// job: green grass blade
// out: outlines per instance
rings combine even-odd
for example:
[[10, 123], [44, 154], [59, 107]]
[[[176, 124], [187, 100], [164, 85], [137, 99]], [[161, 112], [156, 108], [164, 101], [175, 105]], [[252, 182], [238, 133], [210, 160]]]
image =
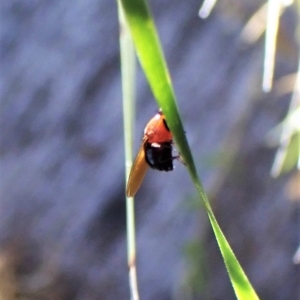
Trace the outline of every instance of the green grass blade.
[[[125, 159], [125, 166], [126, 182], [127, 182], [132, 164], [133, 150], [133, 133], [135, 109], [135, 77], [136, 59], [135, 52], [131, 36], [124, 14], [122, 6], [118, 0], [118, 7], [120, 30], [120, 45], [121, 67], [123, 99], [123, 109], [124, 131]], [[127, 238], [127, 250], [129, 274], [129, 279], [131, 298], [133, 300], [137, 300], [139, 299], [136, 269], [136, 246], [135, 229], [134, 198], [126, 198], [126, 216]]]
[[146, 3], [142, 0], [121, 0], [134, 42], [137, 54], [150, 86], [159, 107], [161, 107], [166, 117], [169, 126], [174, 136], [175, 141], [185, 162], [191, 177], [204, 204], [206, 209], [218, 243], [231, 281], [236, 295], [238, 299], [250, 299], [252, 300], [259, 299], [232, 251], [230, 246], [220, 228], [214, 215], [202, 186], [198, 177], [192, 155], [185, 136], [181, 120], [178, 111], [174, 92], [165, 60], [161, 49], [160, 44], [154, 23]]

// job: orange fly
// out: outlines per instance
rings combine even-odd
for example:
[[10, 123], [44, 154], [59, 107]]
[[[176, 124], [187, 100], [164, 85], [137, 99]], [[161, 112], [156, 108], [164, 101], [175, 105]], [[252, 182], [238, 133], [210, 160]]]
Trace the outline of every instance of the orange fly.
[[172, 157], [172, 147], [173, 143], [172, 136], [164, 116], [160, 109], [159, 112], [149, 121], [144, 130], [144, 134], [141, 145], [130, 172], [126, 191], [127, 197], [133, 197], [139, 188], [143, 180], [149, 165], [152, 169], [155, 169], [162, 171], [169, 171], [173, 170], [173, 160], [180, 157], [178, 156]]

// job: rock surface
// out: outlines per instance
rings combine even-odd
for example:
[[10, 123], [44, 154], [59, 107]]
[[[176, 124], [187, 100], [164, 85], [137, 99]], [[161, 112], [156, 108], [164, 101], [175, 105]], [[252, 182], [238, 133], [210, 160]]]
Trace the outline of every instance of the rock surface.
[[[129, 299], [126, 255], [123, 133], [117, 9], [115, 1], [74, 1], [2, 0], [0, 23], [1, 61], [0, 100], [1, 188], [0, 211], [0, 274], [6, 273], [7, 285], [0, 292], [10, 287], [9, 299]], [[167, 58], [186, 132], [200, 174], [222, 228], [250, 280], [262, 299], [300, 299], [300, 267], [293, 265], [292, 258], [300, 239], [299, 202], [289, 202], [286, 192], [287, 175], [275, 180], [269, 174], [275, 151], [265, 144], [265, 135], [285, 116], [290, 96], [272, 93], [267, 95], [261, 93], [261, 76], [263, 60], [263, 39], [250, 46], [242, 42], [239, 35], [245, 23], [260, 5], [261, 1], [220, 1], [207, 21], [197, 18], [200, 1], [163, 1], [150, 2]], [[138, 271], [141, 298], [145, 300], [192, 299], [236, 299], [205, 214], [197, 203], [196, 192], [183, 165], [177, 162], [175, 172], [167, 173], [150, 170], [136, 198]], [[277, 59], [276, 78], [296, 71], [297, 57], [293, 39], [296, 17], [292, 8], [283, 15], [279, 52]], [[137, 75], [137, 103], [136, 150], [144, 126], [158, 109], [140, 69]]]

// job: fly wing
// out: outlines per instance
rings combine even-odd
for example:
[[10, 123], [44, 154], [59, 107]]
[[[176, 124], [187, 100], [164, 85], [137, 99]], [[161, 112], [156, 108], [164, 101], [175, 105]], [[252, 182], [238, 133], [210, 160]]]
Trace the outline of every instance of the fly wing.
[[145, 159], [144, 142], [143, 142], [139, 150], [135, 160], [132, 166], [128, 180], [127, 184], [126, 193], [127, 197], [134, 197], [134, 196], [138, 190], [145, 176], [146, 172], [148, 168], [148, 164], [147, 164]]

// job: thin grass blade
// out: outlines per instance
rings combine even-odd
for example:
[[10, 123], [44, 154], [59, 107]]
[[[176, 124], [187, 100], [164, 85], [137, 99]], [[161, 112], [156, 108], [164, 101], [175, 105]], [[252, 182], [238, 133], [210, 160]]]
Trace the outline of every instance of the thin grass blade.
[[[133, 149], [133, 137], [135, 98], [135, 77], [136, 59], [135, 52], [130, 32], [126, 21], [121, 3], [118, 0], [118, 12], [120, 28], [120, 44], [121, 66], [123, 101], [124, 138], [125, 152], [125, 156], [126, 182], [127, 182], [132, 165]], [[136, 247], [135, 228], [134, 199], [130, 197], [126, 197], [126, 216], [127, 238], [127, 250], [129, 274], [129, 280], [131, 300], [139, 300], [137, 277], [136, 270]]]
[[232, 284], [236, 295], [238, 299], [254, 300], [258, 298], [252, 286], [236, 258], [231, 248], [219, 226], [211, 208], [206, 195], [199, 180], [191, 152], [187, 142], [177, 107], [175, 96], [171, 80], [160, 44], [154, 23], [148, 8], [146, 2], [142, 0], [121, 0], [134, 42], [139, 59], [157, 103], [165, 115], [169, 126], [174, 136], [177, 145], [201, 199], [206, 209], [225, 263]]

